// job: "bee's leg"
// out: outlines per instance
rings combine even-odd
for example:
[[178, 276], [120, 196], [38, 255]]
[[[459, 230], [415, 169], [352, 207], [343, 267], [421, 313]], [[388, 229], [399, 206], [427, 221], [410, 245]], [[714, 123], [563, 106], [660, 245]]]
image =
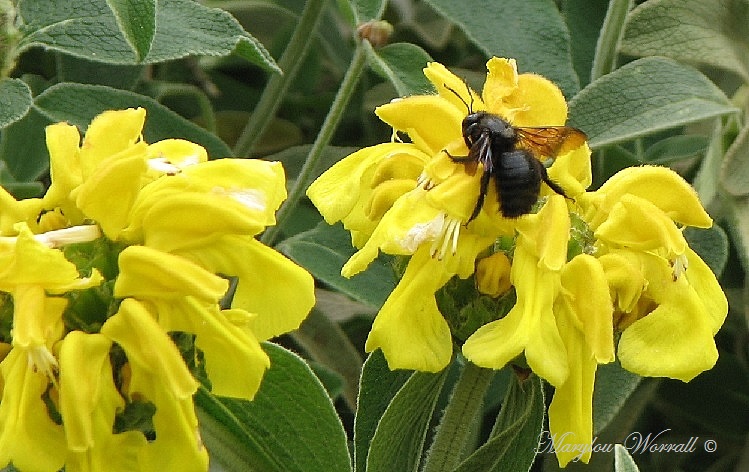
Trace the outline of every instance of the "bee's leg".
[[445, 149], [441, 150], [446, 154], [447, 154], [450, 159], [455, 162], [466, 162], [470, 161], [475, 160], [475, 158], [469, 155], [463, 156], [455, 156], [451, 154]]
[[491, 177], [491, 173], [485, 171], [481, 177], [479, 198], [478, 196], [476, 205], [470, 217], [466, 222], [466, 225], [476, 218], [480, 212], [484, 203], [486, 195], [488, 191], [488, 187]]
[[537, 169], [544, 183], [546, 183], [553, 191], [567, 199], [572, 199], [565, 192], [563, 188], [549, 178], [546, 168], [539, 160], [533, 159], [534, 165]]

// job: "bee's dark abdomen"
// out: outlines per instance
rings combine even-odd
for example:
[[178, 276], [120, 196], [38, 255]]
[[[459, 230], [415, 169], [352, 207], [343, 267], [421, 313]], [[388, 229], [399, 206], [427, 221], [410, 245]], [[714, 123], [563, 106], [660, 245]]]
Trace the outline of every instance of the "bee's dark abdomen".
[[508, 218], [515, 218], [530, 212], [533, 205], [537, 202], [540, 190], [541, 179], [537, 167], [540, 163], [527, 151], [521, 149], [503, 153], [499, 163], [501, 169], [495, 174], [498, 196], [499, 194], [501, 213]]

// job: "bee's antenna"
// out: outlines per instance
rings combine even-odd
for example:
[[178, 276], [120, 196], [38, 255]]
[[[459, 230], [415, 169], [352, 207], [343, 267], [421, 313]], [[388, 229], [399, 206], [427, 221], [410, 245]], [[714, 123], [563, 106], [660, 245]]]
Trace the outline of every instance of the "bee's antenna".
[[466, 89], [470, 97], [469, 111], [469, 115], [473, 113], [473, 109], [472, 109], [474, 102], [474, 97], [473, 95], [470, 87], [465, 79], [463, 79], [463, 81], [466, 87]]
[[465, 105], [467, 109], [469, 114], [473, 113], [472, 107], [474, 102], [474, 98], [469, 86], [465, 80], [464, 81], [470, 97], [470, 104], [465, 101], [456, 91], [445, 83], [442, 84], [446, 89], [450, 91]]

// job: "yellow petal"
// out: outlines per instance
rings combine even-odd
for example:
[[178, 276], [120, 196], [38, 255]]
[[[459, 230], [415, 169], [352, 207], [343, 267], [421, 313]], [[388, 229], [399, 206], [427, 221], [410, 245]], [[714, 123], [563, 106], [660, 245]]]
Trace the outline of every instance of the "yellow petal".
[[416, 147], [430, 155], [434, 155], [441, 151], [452, 141], [462, 138], [462, 121], [465, 116], [466, 112], [460, 110], [447, 100], [437, 95], [423, 95], [398, 99], [379, 107], [375, 111], [378, 117], [395, 129], [407, 133]]
[[120, 253], [118, 260], [120, 271], [114, 286], [114, 293], [116, 298], [134, 297], [142, 300], [180, 298], [187, 296], [194, 297], [207, 302], [218, 303], [219, 299], [224, 296], [229, 286], [228, 281], [206, 270], [197, 264], [185, 258], [163, 252], [144, 246], [129, 246]]
[[662, 210], [672, 220], [683, 225], [708, 228], [712, 225], [712, 220], [702, 206], [695, 190], [680, 176], [676, 172], [664, 167], [650, 166], [628, 167], [614, 175], [595, 192], [605, 195], [604, 210], [607, 211], [620, 201], [623, 195], [628, 193], [646, 199]]
[[14, 347], [34, 348], [50, 346], [62, 336], [64, 330], [63, 319], [63, 312], [68, 302], [66, 298], [48, 297], [42, 287], [37, 285], [21, 285], [12, 292], [15, 306], [13, 320], [13, 343]]
[[[94, 411], [99, 407], [100, 395], [113, 394], [120, 409], [124, 406], [124, 400], [114, 391], [106, 391], [104, 387], [107, 373], [111, 380], [111, 368], [109, 364], [109, 353], [111, 341], [101, 334], [90, 334], [79, 331], [74, 331], [67, 334], [62, 343], [60, 350], [60, 410], [63, 420], [68, 447], [73, 451], [82, 452], [94, 447], [96, 442], [102, 439], [96, 437], [93, 419]], [[110, 423], [114, 424], [115, 409], [111, 409]]]
[[[159, 309], [159, 324], [167, 331], [178, 331], [196, 334], [195, 344], [203, 353], [205, 361], [205, 368], [211, 383], [211, 391], [215, 395], [251, 400], [259, 388], [264, 372], [270, 365], [270, 361], [252, 332], [247, 322], [251, 317], [244, 311], [243, 317], [227, 312], [219, 311], [217, 305], [204, 305], [191, 298], [187, 298], [184, 302], [172, 307], [162, 305]], [[246, 321], [243, 325], [237, 325], [233, 321], [242, 318]]]
[[549, 409], [549, 428], [560, 467], [564, 467], [571, 461], [579, 459], [586, 464], [590, 460], [593, 440], [592, 401], [597, 364], [593, 355], [587, 348], [587, 344], [581, 332], [574, 325], [573, 321], [563, 316], [559, 321], [559, 333], [565, 341], [570, 368], [569, 376], [563, 384], [556, 387]]
[[591, 151], [587, 143], [571, 151], [560, 154], [556, 159], [552, 166], [548, 169], [548, 174], [551, 180], [561, 186], [569, 197], [574, 198], [578, 195], [583, 194], [586, 189], [592, 184]]
[[538, 264], [538, 259], [522, 245], [516, 247], [511, 274], [517, 293], [517, 303], [504, 318], [484, 325], [468, 338], [463, 347], [463, 352], [469, 360], [480, 366], [496, 369], [500, 369], [524, 350], [529, 366], [539, 375], [554, 385], [561, 385], [568, 375], [567, 358], [562, 340], [559, 335], [555, 322], [552, 306], [558, 292], [560, 283], [559, 274], [545, 269]]
[[713, 338], [712, 320], [696, 293], [684, 279], [676, 281], [670, 281], [657, 308], [625, 329], [621, 336], [618, 347], [618, 353], [622, 366], [626, 369], [643, 376], [666, 377], [678, 379], [687, 382], [700, 373], [713, 367], [719, 355]]
[[476, 266], [476, 284], [479, 292], [493, 297], [497, 297], [505, 293], [511, 288], [510, 277], [510, 262], [506, 255], [502, 252], [497, 252], [488, 257], [485, 257], [479, 260]]
[[170, 164], [180, 169], [207, 161], [208, 159], [207, 151], [201, 145], [182, 139], [166, 139], [149, 145], [147, 151], [147, 159], [155, 159], [164, 163]]
[[67, 211], [72, 206], [68, 202], [69, 192], [82, 183], [79, 152], [80, 136], [77, 127], [64, 123], [58, 123], [45, 127], [46, 143], [50, 157], [50, 172], [51, 184], [44, 197], [46, 207], [64, 206]]
[[686, 273], [686, 277], [690, 285], [695, 291], [698, 297], [704, 305], [706, 314], [710, 317], [709, 321], [713, 334], [717, 333], [725, 320], [728, 312], [728, 304], [726, 296], [717, 280], [715, 275], [709, 267], [691, 248], [687, 247], [686, 255], [688, 262], [688, 268]]
[[84, 179], [91, 174], [101, 161], [130, 147], [140, 140], [142, 130], [145, 122], [146, 110], [141, 108], [134, 109], [106, 111], [95, 117], [89, 125], [80, 151], [81, 166]]
[[438, 372], [448, 365], [452, 354], [452, 339], [448, 325], [438, 310], [434, 294], [449, 278], [451, 274], [445, 274], [442, 264], [430, 256], [428, 247], [423, 247], [412, 257], [400, 282], [392, 292], [376, 317], [365, 346], [367, 353], [381, 348], [391, 369], [411, 369], [429, 372]]
[[389, 254], [398, 255], [412, 255], [423, 243], [430, 244], [444, 231], [445, 215], [438, 209], [427, 204], [425, 190], [420, 187], [404, 195], [395, 202], [393, 206], [383, 217], [363, 247], [349, 259], [342, 269], [342, 274], [347, 277], [352, 276], [364, 269], [376, 258], [380, 250]]
[[517, 230], [528, 242], [528, 246], [539, 259], [539, 264], [543, 264], [549, 270], [559, 270], [566, 261], [570, 226], [569, 214], [564, 199], [561, 195], [552, 195], [537, 214], [528, 216], [518, 221]]
[[144, 472], [189, 471], [201, 472], [208, 470], [208, 453], [201, 440], [198, 424], [192, 397], [175, 399], [170, 390], [157, 381], [144, 386], [144, 397], [156, 406], [156, 411], [153, 417], [153, 422], [156, 435], [155, 440], [150, 441], [140, 454], [140, 466], [138, 470]]
[[[250, 237], [226, 236], [209, 245], [181, 252], [184, 257], [194, 261], [211, 272], [238, 277], [238, 283], [233, 300], [232, 306], [257, 315], [251, 322], [252, 331], [259, 341], [263, 341], [298, 328], [309, 312], [314, 304], [314, 280], [308, 272], [273, 249]], [[269, 274], [273, 276], [261, 276], [257, 274]]]
[[613, 308], [610, 296], [606, 275], [602, 266], [595, 257], [585, 254], [580, 254], [567, 263], [562, 272], [562, 298], [566, 301], [565, 306], [570, 314], [578, 320], [581, 326], [580, 332], [584, 334], [584, 339], [588, 347], [592, 352], [597, 362], [602, 363], [613, 362], [615, 355], [613, 336]]
[[647, 286], [647, 281], [644, 274], [641, 261], [634, 252], [627, 250], [619, 250], [600, 256], [599, 261], [604, 270], [610, 290], [618, 311], [626, 313], [632, 312], [643, 291]]
[[0, 464], [7, 465], [10, 460], [18, 470], [49, 472], [55, 472], [63, 468], [66, 452], [65, 438], [62, 426], [52, 421], [42, 398], [49, 385], [49, 380], [45, 374], [35, 370], [29, 359], [27, 350], [14, 348], [0, 364], [0, 374], [5, 382], [0, 404]]
[[641, 251], [648, 251], [663, 248], [670, 254], [681, 255], [686, 250], [687, 244], [682, 233], [668, 216], [652, 203], [645, 199], [631, 194], [624, 194], [612, 208], [607, 219], [595, 231], [595, 237], [615, 245]]
[[198, 386], [184, 362], [177, 347], [144, 306], [140, 302], [128, 297], [121, 304], [117, 313], [108, 319], [99, 331], [122, 347], [132, 368], [131, 390], [136, 392], [147, 391], [154, 378], [165, 385], [173, 395], [173, 399], [191, 399]]
[[77, 190], [74, 194], [77, 207], [88, 217], [98, 222], [105, 234], [112, 240], [117, 240], [120, 232], [129, 222], [131, 208], [141, 188], [141, 176], [146, 172], [145, 154], [146, 146], [143, 142], [130, 147], [122, 153], [103, 159], [90, 176]]
[[362, 206], [369, 198], [367, 193], [372, 186], [393, 178], [401, 178], [414, 172], [420, 173], [429, 156], [416, 148], [413, 144], [395, 143], [387, 143], [364, 148], [346, 157], [334, 165], [311, 184], [307, 191], [309, 197], [329, 224], [342, 220], [356, 208]]
[[493, 113], [497, 113], [509, 119], [509, 116], [502, 114], [506, 107], [504, 102], [506, 98], [515, 92], [518, 86], [518, 76], [516, 60], [493, 57], [487, 62], [486, 67], [488, 72], [482, 93], [482, 97], [488, 110]]

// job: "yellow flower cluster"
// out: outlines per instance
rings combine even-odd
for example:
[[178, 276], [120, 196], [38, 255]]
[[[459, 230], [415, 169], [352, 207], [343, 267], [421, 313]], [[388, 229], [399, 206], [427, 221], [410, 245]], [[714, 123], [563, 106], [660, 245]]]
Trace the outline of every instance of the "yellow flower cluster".
[[[488, 74], [480, 97], [439, 63], [430, 63], [424, 71], [438, 94], [404, 97], [377, 108], [376, 114], [397, 132], [406, 134], [411, 142], [392, 142], [362, 149], [334, 165], [309, 187], [308, 195], [329, 224], [342, 220], [358, 250], [343, 267], [342, 275], [351, 276], [366, 268], [379, 252], [410, 257], [403, 276], [378, 313], [366, 343], [367, 351], [382, 349], [391, 369], [442, 370], [450, 361], [454, 349], [450, 327], [438, 307], [435, 295], [452, 277], [468, 278], [475, 273], [478, 292], [497, 297], [513, 289], [517, 300], [510, 311], [481, 326], [462, 345], [462, 354], [478, 366], [500, 369], [522, 354], [532, 370], [556, 388], [549, 414], [552, 437], [562, 437], [578, 445], [592, 443], [592, 397], [596, 366], [618, 358], [624, 368], [641, 375], [670, 377], [687, 381], [713, 366], [718, 356], [713, 338], [727, 314], [727, 301], [711, 270], [687, 245], [681, 231], [688, 225], [707, 229], [712, 223], [691, 187], [672, 170], [647, 166], [622, 170], [595, 192], [585, 192], [591, 181], [590, 150], [585, 142], [573, 149], [563, 148], [548, 171], [549, 177], [564, 189], [567, 199], [543, 185], [538, 212], [511, 219], [501, 217], [495, 185], [490, 185], [483, 207], [474, 220], [470, 218], [479, 194], [481, 171], [449, 157], [469, 155], [462, 124], [469, 112], [483, 111], [500, 116], [516, 127], [564, 126], [568, 107], [559, 89], [545, 78], [532, 74], [518, 74], [514, 60], [493, 58], [487, 64]], [[557, 444], [558, 458], [562, 467], [579, 454]], [[509, 239], [514, 243], [505, 251], [498, 242]], [[581, 458], [588, 462], [590, 451]]]
[[[192, 398], [199, 385], [195, 376], [200, 368], [207, 374], [213, 394], [251, 399], [270, 363], [259, 342], [297, 328], [314, 304], [313, 279], [304, 270], [255, 239], [264, 228], [275, 223], [275, 212], [286, 196], [284, 173], [280, 163], [237, 159], [207, 160], [206, 150], [194, 143], [174, 139], [148, 144], [142, 140], [145, 109], [104, 112], [92, 121], [82, 142], [77, 128], [61, 122], [46, 128], [52, 183], [43, 198], [17, 201], [4, 191], [0, 191], [0, 326], [13, 326], [0, 334], [0, 467], [11, 463], [21, 470], [52, 471], [60, 470], [208, 470], [208, 455], [201, 441]], [[153, 412], [148, 427], [118, 426], [132, 408]], [[219, 303], [229, 288], [228, 276], [238, 280], [231, 308], [222, 309]], [[177, 347], [174, 333], [187, 333], [193, 350]], [[273, 281], [257, 273], [274, 273]]]

